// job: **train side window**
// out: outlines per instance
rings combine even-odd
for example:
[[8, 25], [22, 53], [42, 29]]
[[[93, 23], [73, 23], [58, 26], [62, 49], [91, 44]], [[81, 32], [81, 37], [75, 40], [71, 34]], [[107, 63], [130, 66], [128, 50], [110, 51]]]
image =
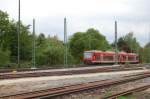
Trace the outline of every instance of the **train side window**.
[[134, 61], [136, 59], [133, 57], [128, 57], [129, 62], [130, 61]]
[[110, 59], [111, 61], [114, 60], [113, 54], [112, 56], [107, 56], [109, 55], [105, 56], [104, 54], [103, 59], [104, 60], [108, 61], [107, 60], [109, 61]]
[[101, 56], [100, 55], [96, 55], [96, 60], [100, 60], [101, 58]]

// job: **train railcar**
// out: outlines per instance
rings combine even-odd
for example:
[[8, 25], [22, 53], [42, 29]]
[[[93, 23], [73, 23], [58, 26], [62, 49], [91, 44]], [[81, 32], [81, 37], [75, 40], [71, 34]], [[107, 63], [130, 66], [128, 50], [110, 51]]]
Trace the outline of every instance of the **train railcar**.
[[[116, 54], [115, 52], [109, 51], [104, 51], [106, 52], [102, 51], [92, 50], [90, 51], [85, 51], [84, 54], [84, 58], [83, 60], [85, 64], [100, 64], [98, 63], [105, 64], [103, 63], [108, 64], [113, 64], [117, 61], [118, 63], [128, 63], [126, 62], [131, 63], [137, 63], [139, 62], [138, 55], [134, 53], [131, 53], [119, 52]], [[117, 57], [117, 60], [116, 59]]]

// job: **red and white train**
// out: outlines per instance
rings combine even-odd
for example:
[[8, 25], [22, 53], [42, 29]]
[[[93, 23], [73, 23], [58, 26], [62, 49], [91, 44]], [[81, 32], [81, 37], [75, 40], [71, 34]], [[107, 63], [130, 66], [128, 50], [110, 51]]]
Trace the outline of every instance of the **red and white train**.
[[138, 63], [139, 61], [139, 56], [137, 54], [133, 53], [119, 52], [116, 54], [115, 52], [109, 51], [104, 51], [106, 52], [102, 51], [92, 50], [90, 51], [84, 51], [84, 58], [83, 60], [85, 64], [98, 64], [98, 63], [102, 64], [106, 63], [113, 64], [117, 61], [119, 63], [123, 63], [121, 64], [126, 63]]

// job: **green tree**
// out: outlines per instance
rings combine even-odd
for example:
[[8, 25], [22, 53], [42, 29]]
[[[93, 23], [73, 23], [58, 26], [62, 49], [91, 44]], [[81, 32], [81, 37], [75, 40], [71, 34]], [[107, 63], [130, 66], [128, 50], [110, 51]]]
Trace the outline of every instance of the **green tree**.
[[42, 33], [37, 37], [35, 38], [37, 38], [36, 41], [36, 52], [35, 50], [36, 54], [36, 64], [39, 65], [44, 65], [44, 59], [41, 58], [45, 57], [43, 54], [44, 50], [48, 47], [46, 43], [46, 39], [44, 34]]
[[5, 50], [0, 49], [0, 67], [3, 67], [5, 64], [5, 66], [10, 62], [9, 57], [10, 59], [10, 52], [7, 50], [3, 51]]
[[140, 47], [140, 46], [136, 39], [133, 35], [133, 32], [129, 32], [124, 38], [125, 41], [128, 45], [131, 53], [132, 52], [138, 52]]
[[0, 66], [4, 66], [4, 65], [9, 63], [10, 61], [9, 56], [10, 58], [10, 52], [8, 48], [9, 48], [9, 42], [8, 35], [9, 37], [8, 32], [10, 31], [9, 18], [7, 13], [0, 10]]
[[6, 12], [2, 12], [0, 9], [0, 47], [5, 50], [7, 50], [7, 49], [9, 45], [9, 41], [8, 37], [9, 35], [8, 34], [10, 31], [10, 24], [8, 14]]
[[77, 63], [81, 62], [83, 58], [83, 52], [87, 50], [106, 50], [110, 48], [110, 47], [105, 37], [97, 30], [90, 28], [92, 29], [89, 29], [85, 32], [78, 32], [76, 33], [72, 36], [71, 36], [69, 40], [70, 50], [72, 54], [77, 61]]
[[147, 51], [147, 49], [145, 52], [145, 48], [142, 48], [142, 46], [139, 50], [139, 59], [140, 63], [146, 63], [147, 61], [146, 56], [147, 58], [147, 53], [146, 55]]
[[[144, 49], [140, 47], [140, 45], [136, 38], [134, 37], [133, 32], [130, 32], [124, 36], [119, 38], [117, 43], [118, 47], [119, 52], [120, 51], [124, 51], [128, 53], [136, 53], [140, 56], [139, 57], [140, 62], [144, 62], [145, 61], [144, 58], [146, 57], [143, 56], [144, 52]], [[112, 45], [114, 48], [114, 43]]]
[[142, 63], [149, 63], [150, 61], [150, 43], [147, 43], [141, 51], [141, 54], [140, 55]]
[[45, 45], [46, 41], [45, 35], [43, 33], [39, 33], [41, 34], [37, 37], [37, 41], [35, 42], [37, 42], [36, 46], [41, 47]]
[[20, 42], [20, 52], [21, 56], [20, 54], [20, 59], [24, 62], [29, 61], [27, 62], [31, 61], [32, 55], [32, 43], [33, 37], [29, 30], [29, 26], [26, 26], [22, 24], [21, 27]]
[[[40, 65], [48, 65], [46, 66], [55, 65], [62, 65], [64, 61], [64, 46], [63, 42], [58, 39], [57, 36], [45, 38], [44, 34], [40, 34], [37, 40], [37, 45], [38, 43], [37, 50], [37, 64]], [[68, 60], [69, 64], [73, 63], [73, 58], [71, 54], [68, 54]]]
[[117, 46], [118, 46], [118, 50], [128, 52], [130, 51], [129, 45], [127, 43], [124, 39], [125, 38], [121, 37], [118, 39]]
[[136, 39], [133, 34], [133, 32], [130, 32], [124, 36], [119, 38], [117, 43], [118, 47], [118, 48], [120, 51], [124, 51], [130, 53], [131, 52], [138, 53], [140, 48], [140, 45]]
[[[10, 60], [11, 63], [17, 63], [17, 54], [18, 56], [17, 52], [18, 42], [17, 40], [18, 40], [17, 36], [18, 38], [17, 29], [17, 22], [14, 21], [9, 19], [9, 15], [7, 13], [0, 10], [0, 49], [4, 52], [6, 52], [6, 55], [7, 56], [9, 57], [6, 59]], [[29, 26], [23, 25], [21, 22], [20, 42], [20, 56], [21, 62], [23, 62], [30, 61], [31, 59], [31, 55], [32, 55], [31, 53], [32, 49], [31, 51], [32, 46], [31, 48], [32, 38], [31, 33], [29, 31]], [[9, 54], [7, 54], [8, 53], [9, 51]]]
[[[32, 53], [32, 36], [30, 32], [29, 31], [29, 26], [26, 26], [21, 23], [20, 34], [20, 59], [22, 63], [28, 61], [28, 63], [31, 59]], [[10, 25], [10, 32], [8, 32], [9, 37], [7, 37], [9, 40], [9, 49], [11, 52], [11, 61], [17, 63], [17, 58], [18, 52], [17, 54], [18, 50], [18, 38], [17, 27], [17, 23], [13, 22], [11, 22]]]

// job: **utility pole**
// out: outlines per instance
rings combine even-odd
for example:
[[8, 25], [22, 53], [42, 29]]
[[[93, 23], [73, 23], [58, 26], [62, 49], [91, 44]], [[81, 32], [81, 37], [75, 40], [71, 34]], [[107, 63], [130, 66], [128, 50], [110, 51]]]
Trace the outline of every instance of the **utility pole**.
[[149, 66], [150, 64], [150, 27], [149, 30], [149, 45], [148, 43], [149, 47]]
[[18, 8], [19, 6], [18, 11], [18, 30], [17, 28], [18, 32], [17, 30], [18, 34], [18, 57], [17, 58], [18, 62], [17, 60], [18, 66], [19, 69], [20, 67], [20, 0], [19, 0], [18, 4], [19, 2], [19, 4]]
[[66, 63], [68, 63], [67, 60], [67, 50], [68, 52], [67, 45], [67, 25], [66, 18], [64, 18], [64, 43], [65, 47], [64, 54], [64, 65], [66, 68], [68, 64]]
[[118, 64], [118, 58], [117, 45], [117, 21], [115, 21], [115, 64]]
[[33, 52], [32, 53], [33, 57], [32, 55], [33, 67], [31, 68], [36, 68], [35, 63], [36, 65], [35, 60], [35, 19], [33, 19]]

